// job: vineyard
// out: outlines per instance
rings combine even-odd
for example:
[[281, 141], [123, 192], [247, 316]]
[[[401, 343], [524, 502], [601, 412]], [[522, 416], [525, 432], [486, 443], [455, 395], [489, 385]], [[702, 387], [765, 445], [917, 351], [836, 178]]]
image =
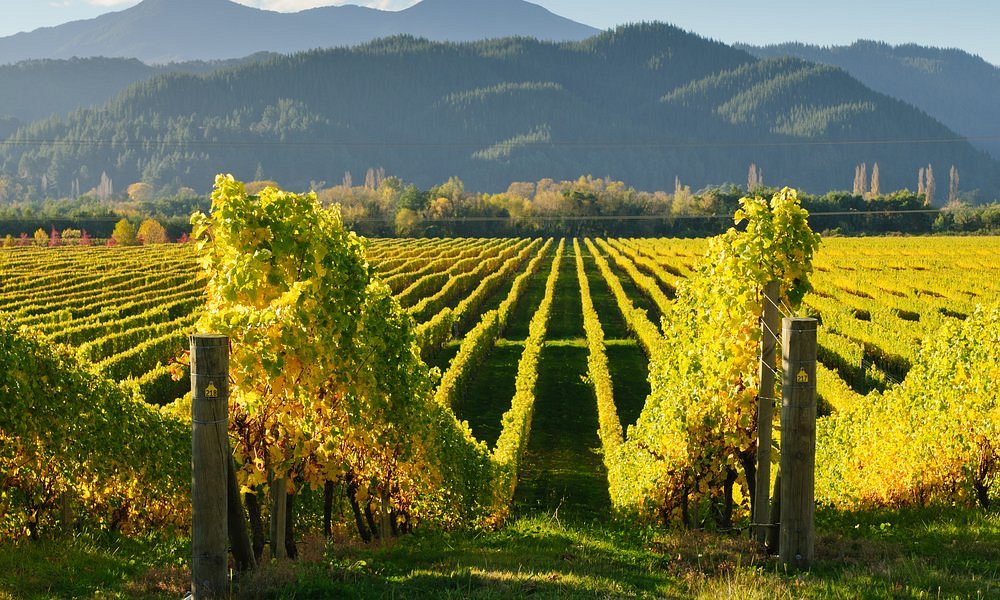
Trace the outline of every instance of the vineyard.
[[[756, 383], [739, 375], [754, 359], [759, 333], [753, 331], [762, 300], [751, 290], [774, 277], [783, 278], [781, 312], [819, 318], [817, 501], [841, 509], [959, 503], [988, 507], [1000, 494], [1000, 304], [1000, 238], [935, 238], [823, 239], [792, 232], [797, 205], [774, 207], [789, 230], [767, 271], [731, 271], [719, 256], [746, 256], [749, 242], [737, 232], [723, 241], [669, 239], [374, 239], [345, 238], [307, 266], [322, 281], [335, 281], [324, 260], [370, 268], [382, 284], [374, 285], [359, 271], [336, 280], [336, 295], [317, 297], [310, 306], [344, 307], [352, 297], [367, 311], [360, 315], [315, 309], [306, 328], [290, 328], [280, 306], [291, 307], [303, 290], [268, 288], [278, 277], [247, 265], [235, 249], [200, 252], [194, 243], [140, 247], [17, 248], [0, 250], [0, 358], [14, 367], [0, 377], [4, 396], [22, 397], [0, 412], [1, 531], [15, 537], [37, 537], [73, 518], [124, 530], [187, 522], [184, 498], [189, 379], [183, 359], [188, 334], [208, 323], [234, 337], [234, 380], [251, 394], [235, 412], [234, 449], [245, 490], [266, 490], [281, 469], [301, 488], [305, 507], [338, 490], [340, 515], [365, 541], [424, 522], [494, 527], [514, 513], [557, 510], [592, 519], [623, 512], [649, 522], [727, 525], [748, 518], [752, 492], [741, 469], [750, 448]], [[235, 298], [246, 307], [205, 313], [223, 298]], [[203, 268], [211, 260], [228, 277], [209, 280]], [[245, 234], [215, 227], [216, 244]], [[426, 396], [427, 403], [400, 405], [389, 398]], [[249, 383], [260, 369], [270, 374], [266, 388]], [[383, 357], [393, 368], [371, 367], [370, 356]], [[46, 408], [30, 396], [59, 399]], [[357, 331], [379, 331], [375, 338], [362, 338]], [[312, 411], [306, 426], [294, 420]], [[323, 355], [336, 347], [336, 362]], [[75, 412], [73, 428], [62, 421]]]

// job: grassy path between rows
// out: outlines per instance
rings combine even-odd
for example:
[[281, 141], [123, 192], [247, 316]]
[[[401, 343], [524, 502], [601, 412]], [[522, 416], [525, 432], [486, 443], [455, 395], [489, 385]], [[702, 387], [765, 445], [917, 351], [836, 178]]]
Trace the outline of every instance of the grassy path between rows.
[[[635, 307], [645, 310], [650, 321], [656, 325], [659, 331], [661, 314], [658, 308], [653, 300], [641, 291], [629, 274], [617, 265], [613, 259], [607, 254], [603, 252], [601, 254], [607, 261], [610, 269], [618, 278], [624, 291]], [[598, 297], [603, 296], [603, 291], [595, 291], [593, 294]], [[610, 339], [611, 335], [606, 332], [606, 337]], [[595, 274], [599, 275], [595, 268]], [[605, 284], [604, 290], [608, 289]], [[599, 310], [595, 305], [595, 310]], [[610, 291], [608, 294], [610, 298]]]
[[601, 520], [608, 517], [610, 510], [607, 475], [600, 452], [600, 441], [597, 434], [598, 420], [592, 390], [581, 378], [587, 368], [587, 349], [581, 344], [552, 342], [545, 346], [541, 360], [541, 373], [538, 383], [536, 404], [532, 429], [515, 496], [515, 507], [519, 514], [545, 514], [585, 521]]
[[483, 364], [477, 367], [475, 375], [466, 386], [459, 401], [452, 407], [458, 419], [468, 421], [474, 435], [478, 439], [487, 443], [488, 447], [493, 448], [501, 432], [501, 417], [510, 407], [510, 402], [515, 392], [515, 379], [518, 365], [524, 346], [518, 342], [505, 342], [501, 340], [491, 351]]
[[[522, 516], [555, 515], [588, 521], [603, 520], [610, 516], [610, 501], [607, 488], [607, 474], [601, 459], [596, 404], [592, 391], [584, 379], [587, 371], [587, 350], [583, 339], [582, 308], [572, 246], [568, 246], [561, 265], [539, 370], [535, 408], [527, 450], [522, 465], [515, 500], [515, 511]], [[543, 267], [532, 279], [511, 315], [505, 338], [500, 340], [469, 382], [454, 410], [459, 419], [468, 421], [475, 436], [492, 447], [499, 436], [502, 415], [509, 407], [527, 326], [543, 295], [547, 268]]]
[[542, 353], [536, 390], [536, 403], [527, 450], [522, 465], [515, 497], [515, 510], [522, 515], [550, 515], [556, 518], [570, 518], [576, 521], [594, 521], [608, 518], [610, 511], [610, 500], [607, 487], [607, 473], [600, 454], [600, 441], [597, 434], [598, 419], [594, 394], [584, 379], [587, 372], [587, 351], [584, 336], [581, 300], [575, 265], [575, 255], [571, 245], [567, 245], [561, 266], [544, 349]]
[[637, 420], [645, 404], [646, 399], [650, 392], [650, 385], [648, 379], [648, 361], [642, 350], [633, 339], [625, 340], [607, 340], [606, 345], [606, 354], [611, 374], [616, 408], [624, 431]]

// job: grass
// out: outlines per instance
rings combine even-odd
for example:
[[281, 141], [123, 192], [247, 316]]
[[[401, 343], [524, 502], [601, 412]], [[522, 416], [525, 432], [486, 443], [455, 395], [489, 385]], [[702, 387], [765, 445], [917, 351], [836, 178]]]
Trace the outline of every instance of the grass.
[[632, 302], [635, 307], [645, 310], [650, 321], [656, 325], [659, 331], [661, 317], [659, 309], [653, 300], [640, 290], [631, 277], [612, 260], [607, 254], [603, 254], [612, 272], [617, 276], [626, 295]]
[[559, 274], [555, 287], [553, 301], [550, 312], [550, 317], [546, 333], [546, 340], [572, 340], [584, 338], [582, 305], [575, 265], [575, 253], [571, 243], [567, 243], [561, 260]]
[[609, 513], [610, 507], [606, 474], [600, 453], [600, 441], [597, 435], [598, 420], [594, 396], [584, 377], [587, 372], [587, 351], [584, 336], [581, 299], [572, 246], [568, 244], [560, 268], [546, 339], [539, 365], [539, 379], [536, 386], [536, 401], [528, 444], [522, 465], [515, 497], [515, 510], [524, 516], [541, 512], [593, 521]]
[[[507, 339], [522, 341], [527, 337], [530, 320], [532, 316], [537, 309], [544, 295], [546, 283], [556, 251], [553, 247], [537, 270], [531, 277], [522, 292], [509, 317], [503, 334]], [[564, 253], [563, 261], [567, 260]]]
[[296, 584], [278, 594], [301, 598], [295, 588], [307, 582], [318, 590], [327, 581], [342, 583], [338, 590], [352, 597], [427, 597], [507, 598], [528, 595], [543, 598], [666, 597], [799, 598], [995, 598], [1000, 596], [1000, 519], [974, 512], [934, 510], [868, 513], [820, 512], [816, 566], [805, 574], [785, 574], [775, 559], [762, 556], [747, 539], [693, 531], [663, 531], [627, 523], [582, 521], [568, 514], [538, 512], [519, 518], [498, 533], [436, 532], [405, 538], [389, 549], [333, 547], [322, 560], [298, 573]]
[[[928, 598], [1000, 599], [1000, 515], [962, 509], [935, 508], [845, 513], [822, 509], [817, 514], [817, 561], [808, 573], [785, 573], [774, 558], [761, 555], [746, 537], [693, 531], [656, 529], [606, 518], [597, 521], [562, 513], [538, 511], [516, 518], [500, 531], [420, 531], [383, 547], [341, 539], [329, 544], [316, 536], [302, 541], [302, 561], [267, 564], [245, 579], [240, 597], [257, 598], [655, 598]], [[188, 546], [181, 541], [80, 536], [71, 539], [0, 545], [0, 598], [181, 598], [186, 591]]]
[[584, 263], [585, 273], [590, 287], [592, 300], [606, 339], [620, 339], [629, 337], [629, 332], [626, 323], [606, 281], [599, 271], [586, 247], [581, 244], [581, 249], [584, 253]]
[[467, 420], [476, 438], [487, 443], [490, 448], [494, 447], [501, 431], [501, 416], [510, 408], [515, 389], [515, 381], [518, 363], [525, 347], [520, 343], [504, 343], [500, 342], [491, 350], [482, 365], [477, 366], [474, 375], [466, 385], [460, 399], [453, 408], [457, 417], [461, 420]]
[[606, 353], [609, 363], [609, 369], [612, 374], [612, 381], [615, 403], [624, 430], [636, 422], [650, 392], [648, 377], [648, 362], [642, 350], [634, 340], [627, 340], [622, 343], [609, 342], [606, 346]]
[[[464, 337], [481, 319], [481, 315], [485, 313], [498, 308], [507, 297], [512, 287], [516, 275], [510, 277], [487, 297], [475, 314], [469, 313], [458, 326], [458, 331], [459, 337]], [[532, 260], [533, 256], [527, 259], [523, 266], [526, 267], [528, 263]], [[554, 253], [555, 252], [554, 248], [549, 251]]]
[[587, 370], [587, 349], [581, 346], [565, 344], [545, 345], [542, 353], [535, 411], [527, 449], [522, 465], [515, 497], [515, 509], [519, 514], [528, 515], [541, 512], [591, 521], [599, 519], [610, 511], [607, 476], [600, 453], [600, 441], [597, 434], [598, 420], [593, 391], [582, 379]]
[[189, 587], [189, 543], [184, 537], [163, 534], [140, 537], [128, 537], [116, 535], [79, 533], [69, 537], [38, 540], [0, 543], [0, 600], [15, 599], [83, 598], [182, 597]]
[[441, 348], [432, 354], [425, 362], [432, 367], [438, 367], [443, 374], [446, 371], [451, 361], [458, 352], [460, 348], [460, 341], [456, 340], [452, 340], [447, 343]]

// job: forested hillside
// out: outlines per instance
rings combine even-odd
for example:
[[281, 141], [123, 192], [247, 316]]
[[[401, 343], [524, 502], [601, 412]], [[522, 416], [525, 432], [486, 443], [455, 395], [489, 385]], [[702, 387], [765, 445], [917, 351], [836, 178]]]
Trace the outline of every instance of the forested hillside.
[[247, 179], [271, 179], [298, 190], [320, 182], [339, 182], [347, 171], [359, 180], [369, 168], [379, 168], [425, 187], [456, 174], [475, 190], [503, 190], [512, 180], [573, 179], [585, 172], [625, 180], [645, 189], [672, 189], [676, 178], [695, 189], [712, 183], [745, 182], [752, 162], [762, 171], [764, 185], [794, 184], [807, 190], [849, 189], [857, 164], [880, 164], [881, 190], [916, 187], [919, 168], [934, 165], [940, 190], [947, 189], [947, 173], [953, 164], [961, 175], [961, 190], [982, 189], [989, 200], [1000, 186], [998, 164], [918, 109], [874, 92], [839, 70], [790, 59], [760, 61], [745, 52], [659, 23], [622, 27], [581, 42], [556, 44], [521, 38], [450, 45], [406, 37], [390, 38], [353, 48], [303, 53], [202, 75], [168, 74], [135, 85], [102, 108], [35, 123], [18, 131], [0, 149], [2, 171], [37, 191], [43, 176], [48, 194], [55, 196], [96, 186], [103, 172], [121, 189], [139, 179], [171, 191], [183, 185], [204, 191], [219, 170]]
[[959, 49], [941, 49], [910, 44], [895, 46], [877, 41], [859, 41], [849, 46], [822, 47], [798, 43], [782, 44], [764, 47], [739, 46], [761, 58], [792, 56], [818, 63], [839, 67], [872, 89], [906, 101], [923, 110], [963, 136], [967, 136], [974, 145], [988, 151], [995, 157], [1000, 158], [1000, 104], [996, 101], [1000, 94], [1000, 67]]
[[0, 67], [0, 137], [4, 137], [3, 120], [13, 118], [25, 122], [46, 118], [53, 114], [66, 115], [77, 108], [101, 106], [130, 85], [158, 74], [177, 72], [199, 74], [264, 59], [265, 53], [226, 61], [196, 61], [153, 66], [145, 64], [136, 59], [112, 58], [83, 58], [28, 60]]

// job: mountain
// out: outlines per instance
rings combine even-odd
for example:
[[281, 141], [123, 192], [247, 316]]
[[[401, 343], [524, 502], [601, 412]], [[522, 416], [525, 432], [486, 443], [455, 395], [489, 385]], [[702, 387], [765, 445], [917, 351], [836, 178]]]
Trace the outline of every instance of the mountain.
[[237, 58], [264, 51], [284, 53], [352, 45], [392, 35], [405, 34], [441, 41], [467, 41], [497, 37], [524, 36], [547, 40], [581, 40], [597, 33], [595, 29], [556, 15], [537, 5], [521, 0], [424, 0], [406, 10], [391, 12], [350, 5], [322, 7], [293, 13], [281, 13], [257, 9], [226, 0], [144, 0], [135, 7], [93, 18], [0, 38], [0, 65], [30, 59], [87, 57], [116, 57], [135, 58], [147, 63], [159, 63]]
[[0, 140], [10, 133], [4, 134], [4, 121], [14, 120], [24, 122], [47, 118], [52, 115], [65, 115], [79, 108], [100, 106], [106, 103], [128, 86], [158, 74], [173, 72], [201, 74], [250, 62], [266, 59], [269, 55], [261, 53], [241, 59], [176, 63], [157, 66], [148, 65], [136, 59], [112, 58], [86, 58], [29, 60], [10, 65], [0, 65]]
[[694, 188], [726, 182], [745, 183], [749, 164], [757, 163], [767, 185], [790, 185], [814, 192], [850, 188], [858, 163], [879, 164], [882, 190], [916, 187], [918, 169], [931, 163], [937, 174], [938, 190], [947, 189], [947, 174], [953, 164], [961, 174], [961, 190], [995, 195], [1000, 188], [999, 164], [965, 142], [955, 141], [956, 134], [918, 109], [867, 88], [840, 69], [791, 58], [760, 60], [745, 52], [662, 24], [639, 24], [605, 32], [581, 42], [552, 43], [521, 37], [457, 44], [398, 36], [358, 46], [276, 57], [202, 75], [167, 73], [134, 85], [106, 105], [24, 126], [0, 146], [0, 171], [37, 189], [43, 177], [50, 193], [65, 194], [78, 179], [80, 189], [90, 189], [105, 172], [121, 188], [140, 180], [171, 190], [183, 185], [206, 191], [217, 172], [230, 172], [244, 180], [271, 178], [292, 189], [307, 189], [312, 181], [338, 182], [349, 170], [357, 180], [372, 167], [427, 187], [457, 174], [473, 189], [501, 191], [511, 182], [574, 178], [587, 173], [623, 180], [643, 189], [671, 189], [676, 177]]
[[988, 151], [996, 158], [1000, 157], [1000, 68], [962, 50], [933, 48], [910, 44], [895, 46], [875, 41], [859, 41], [849, 46], [823, 47], [794, 43], [762, 47], [738, 46], [761, 58], [793, 56], [810, 61], [839, 67], [872, 89], [903, 100], [921, 109], [961, 135], [969, 137], [973, 144]]

